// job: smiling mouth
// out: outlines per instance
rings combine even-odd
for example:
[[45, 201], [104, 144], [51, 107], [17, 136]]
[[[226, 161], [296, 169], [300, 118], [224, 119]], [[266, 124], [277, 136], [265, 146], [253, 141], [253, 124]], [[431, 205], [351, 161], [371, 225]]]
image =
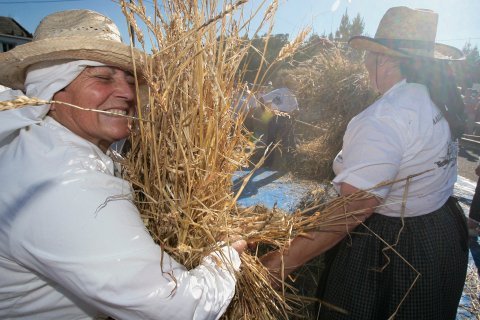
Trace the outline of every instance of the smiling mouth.
[[127, 115], [127, 111], [126, 110], [118, 109], [109, 109], [111, 110], [107, 110], [114, 115]]

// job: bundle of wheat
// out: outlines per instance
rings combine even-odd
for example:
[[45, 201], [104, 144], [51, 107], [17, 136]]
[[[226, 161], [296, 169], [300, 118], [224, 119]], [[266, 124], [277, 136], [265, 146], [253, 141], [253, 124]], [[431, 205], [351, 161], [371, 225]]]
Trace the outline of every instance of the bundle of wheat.
[[[242, 0], [227, 5], [223, 2], [209, 0], [184, 2], [185, 1], [154, 1], [154, 18], [147, 17], [147, 9], [142, 2], [120, 2], [124, 13], [143, 49], [150, 47], [153, 52], [151, 62], [144, 71], [148, 88], [148, 107], [139, 110], [138, 116], [149, 121], [139, 121], [131, 140], [131, 148], [126, 158], [125, 178], [131, 182], [137, 191], [136, 202], [149, 231], [162, 248], [189, 269], [198, 265], [205, 254], [215, 249], [218, 241], [236, 233], [244, 237], [248, 234], [245, 225], [255, 228], [253, 215], [247, 215], [235, 206], [236, 195], [232, 191], [232, 178], [236, 170], [248, 164], [249, 150], [253, 150], [248, 134], [242, 127], [242, 116], [234, 115], [236, 95], [243, 90], [238, 66], [248, 49], [247, 34], [251, 17], [246, 15], [241, 8], [246, 1]], [[287, 306], [282, 296], [270, 287], [267, 271], [263, 269], [254, 255], [244, 254], [241, 273], [237, 275], [239, 280], [237, 294], [225, 316], [234, 319], [274, 319], [286, 316]], [[278, 6], [275, 0], [266, 10], [262, 24], [270, 23]], [[148, 36], [144, 35], [142, 30], [148, 30]]]

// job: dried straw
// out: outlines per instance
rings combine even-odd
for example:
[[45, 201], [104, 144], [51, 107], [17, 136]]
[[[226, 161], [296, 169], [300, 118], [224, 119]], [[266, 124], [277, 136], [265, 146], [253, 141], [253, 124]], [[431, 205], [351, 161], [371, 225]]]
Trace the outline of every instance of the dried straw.
[[[137, 38], [141, 46], [146, 47], [143, 39], [150, 39], [153, 53], [151, 62], [143, 72], [149, 89], [148, 107], [138, 110], [138, 116], [150, 121], [139, 123], [131, 140], [131, 149], [126, 158], [125, 178], [129, 180], [137, 191], [136, 202], [146, 225], [155, 240], [171, 255], [188, 268], [195, 268], [206, 254], [215, 248], [218, 241], [236, 234], [244, 236], [244, 231], [231, 224], [233, 219], [247, 221], [250, 217], [236, 206], [235, 195], [232, 191], [233, 173], [243, 166], [248, 166], [249, 153], [254, 147], [242, 125], [242, 116], [235, 116], [232, 107], [235, 103], [235, 95], [243, 89], [237, 67], [249, 48], [244, 36], [246, 25], [233, 19], [242, 16], [241, 7], [245, 0], [222, 6], [215, 1], [190, 1], [192, 2], [175, 1], [153, 2], [156, 9], [153, 19], [148, 18], [145, 7], [141, 2], [135, 3], [120, 2], [127, 19], [137, 35], [141, 24], [148, 31]], [[254, 255], [244, 254], [242, 258], [242, 269], [238, 276], [238, 292], [224, 318], [229, 319], [269, 319], [286, 318], [288, 308], [283, 297], [270, 286], [267, 272], [259, 263]]]

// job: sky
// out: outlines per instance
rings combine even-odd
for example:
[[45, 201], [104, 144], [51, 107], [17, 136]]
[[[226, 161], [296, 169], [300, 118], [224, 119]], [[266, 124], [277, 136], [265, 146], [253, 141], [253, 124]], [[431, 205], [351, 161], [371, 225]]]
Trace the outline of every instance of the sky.
[[[275, 22], [274, 33], [288, 33], [292, 38], [305, 27], [310, 26], [314, 32], [321, 35], [337, 31], [342, 15], [347, 11], [351, 19], [358, 14], [365, 20], [365, 34], [373, 37], [381, 17], [389, 7], [398, 6], [407, 6], [413, 8], [421, 8], [430, 9], [439, 13], [439, 20], [437, 34], [437, 42], [454, 46], [460, 49], [468, 42], [480, 48], [480, 0], [279, 0], [280, 5]], [[0, 0], [0, 15], [12, 17], [32, 34], [40, 21], [45, 16], [53, 12], [71, 9], [89, 9], [97, 11], [109, 17], [118, 25], [124, 39], [128, 39], [128, 32], [125, 19], [118, 5], [109, 0]], [[262, 0], [249, 0], [253, 6]], [[146, 4], [152, 3], [152, 0], [144, 0]]]

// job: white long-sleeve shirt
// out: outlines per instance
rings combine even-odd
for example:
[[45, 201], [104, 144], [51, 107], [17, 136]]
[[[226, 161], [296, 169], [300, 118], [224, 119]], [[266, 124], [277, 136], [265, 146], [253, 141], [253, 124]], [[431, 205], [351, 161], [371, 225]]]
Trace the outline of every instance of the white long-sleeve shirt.
[[222, 252], [232, 262], [219, 265], [210, 255], [198, 267], [189, 271], [157, 246], [146, 230], [132, 201], [130, 184], [114, 176], [112, 160], [93, 144], [74, 134], [48, 116], [43, 121], [22, 129], [8, 139], [8, 144], [0, 144], [0, 319], [90, 319], [101, 313], [120, 319], [218, 319], [226, 309], [234, 294], [236, 280], [231, 269], [238, 269], [240, 262], [238, 253], [230, 247], [223, 247]]

